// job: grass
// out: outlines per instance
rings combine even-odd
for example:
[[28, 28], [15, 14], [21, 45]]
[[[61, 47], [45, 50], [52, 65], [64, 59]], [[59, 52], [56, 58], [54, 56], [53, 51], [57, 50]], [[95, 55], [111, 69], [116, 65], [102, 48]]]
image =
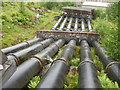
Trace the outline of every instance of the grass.
[[[27, 27], [28, 26], [27, 28], [26, 25], [21, 25], [15, 24], [17, 23], [12, 23], [11, 21], [14, 17], [11, 16], [15, 13], [16, 13], [20, 15], [20, 16], [24, 16], [20, 14], [22, 13], [19, 13], [19, 4], [21, 3], [14, 3], [17, 5], [13, 7], [14, 6], [9, 5], [9, 3], [5, 3], [8, 5], [3, 7], [2, 8], [2, 17], [5, 19], [1, 19], [5, 21], [4, 22], [2, 25], [2, 33], [3, 35], [1, 39], [0, 37], [0, 48], [7, 48], [5, 47], [11, 46], [17, 44], [26, 40], [29, 40], [35, 37], [35, 31], [40, 29], [41, 27], [45, 25], [54, 18], [54, 16], [58, 15], [58, 13], [53, 12], [55, 11], [50, 11], [50, 10], [46, 12], [45, 11], [45, 15], [41, 15], [39, 19], [40, 22], [36, 24], [29, 25], [28, 23]], [[29, 18], [29, 19], [33, 20], [34, 18], [37, 13], [34, 12], [29, 9], [30, 8], [25, 7], [25, 11], [27, 11], [27, 15], [28, 14], [33, 16]], [[50, 29], [55, 22], [54, 20], [53, 22], [52, 22], [46, 27], [44, 28], [46, 29]], [[23, 17], [27, 17], [29, 16], [25, 16]], [[26, 15], [25, 12], [24, 14]]]
[[[24, 13], [21, 13], [19, 12], [20, 8], [20, 3], [16, 2], [14, 2], [15, 6], [14, 6], [9, 3], [4, 3], [4, 7], [2, 7], [2, 13], [0, 13], [0, 20], [1, 20], [3, 24], [0, 24], [0, 27], [2, 27], [2, 31], [0, 31], [3, 35], [1, 39], [0, 37], [0, 48], [4, 48], [17, 44], [26, 40], [29, 40], [35, 37], [35, 31], [40, 29], [41, 27], [45, 25], [54, 18], [54, 16], [58, 15], [60, 14], [60, 10], [53, 8], [53, 10], [49, 10], [45, 12], [45, 14], [40, 16], [39, 20], [40, 22], [36, 24], [33, 24], [32, 21], [34, 20], [35, 16], [37, 13], [34, 11], [30, 10], [31, 7], [37, 7], [45, 9], [44, 8], [40, 6], [42, 5], [38, 3], [33, 4], [31, 2], [28, 9], [28, 4], [25, 4], [24, 10], [25, 9]], [[117, 38], [118, 38], [117, 33], [117, 25], [111, 21], [108, 21], [104, 10], [103, 14], [101, 9], [98, 13], [99, 16], [95, 16], [97, 17], [93, 22], [92, 21], [93, 29], [101, 35], [100, 38], [100, 42], [103, 46], [108, 51], [107, 54], [115, 59], [119, 61], [118, 54], [119, 51], [117, 47]], [[94, 63], [97, 65], [98, 69], [98, 77], [101, 83], [103, 88], [118, 88], [118, 86], [116, 82], [114, 83], [110, 80], [108, 78], [106, 74], [102, 72], [103, 70], [103, 66], [100, 61], [100, 60], [96, 54], [95, 56], [95, 50], [92, 48], [91, 50]], [[65, 79], [64, 88], [77, 88], [78, 84], [78, 74], [76, 69], [72, 69], [68, 74]], [[71, 66], [77, 67], [80, 62], [80, 47], [76, 45], [72, 60], [70, 62]], [[28, 84], [28, 87], [31, 88], [35, 88], [41, 78], [38, 76], [36, 76], [32, 78]], [[12, 22], [15, 17], [16, 19], [16, 15], [19, 20], [20, 18], [18, 17], [21, 17], [29, 20], [32, 24], [29, 23], [24, 25], [25, 24], [21, 25], [23, 22], [18, 22], [18, 21], [15, 23]], [[44, 29], [48, 30], [53, 26], [56, 21], [53, 21], [46, 27]], [[63, 47], [58, 54], [60, 54], [64, 47]], [[28, 20], [24, 20], [26, 21]]]

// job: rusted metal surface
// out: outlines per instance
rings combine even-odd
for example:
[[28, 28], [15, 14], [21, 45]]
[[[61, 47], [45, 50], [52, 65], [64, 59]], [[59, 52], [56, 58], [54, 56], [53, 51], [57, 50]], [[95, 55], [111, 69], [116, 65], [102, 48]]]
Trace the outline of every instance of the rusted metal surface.
[[63, 7], [62, 9], [63, 13], [65, 13], [78, 16], [86, 16], [86, 17], [90, 16], [91, 17], [93, 13], [94, 9], [90, 8], [85, 8], [81, 7], [83, 8], [79, 7]]
[[36, 31], [36, 34], [38, 38], [42, 38], [40, 37], [45, 38], [47, 38], [52, 37], [57, 40], [58, 39], [62, 38], [66, 40], [67, 41], [71, 40], [72, 39], [79, 40], [80, 39], [84, 39], [84, 37], [87, 39], [93, 38], [93, 37], [97, 39], [99, 38], [99, 34], [94, 32], [82, 32], [78, 31], [74, 32], [70, 31], [59, 31], [53, 30], [55, 31], [51, 30], [38, 30], [40, 31]]
[[[37, 88], [63, 88], [64, 82], [64, 80], [69, 69], [69, 63], [68, 65], [69, 60], [71, 60], [74, 50], [75, 45], [76, 47], [76, 42], [75, 40], [71, 40], [62, 52], [57, 58], [57, 60], [53, 61], [52, 65], [48, 71], [42, 79], [38, 85]], [[49, 84], [47, 83], [50, 82]]]
[[16, 71], [11, 77], [3, 86], [3, 88], [23, 88], [29, 81], [32, 77], [42, 70], [42, 65], [46, 65], [44, 64], [46, 63], [48, 58], [47, 58], [49, 55], [50, 59], [52, 57], [58, 52], [59, 48], [60, 48], [64, 45], [65, 41], [66, 40], [60, 39], [59, 40], [52, 44], [48, 47], [43, 50], [29, 59], [27, 60], [19, 66], [18, 67]]

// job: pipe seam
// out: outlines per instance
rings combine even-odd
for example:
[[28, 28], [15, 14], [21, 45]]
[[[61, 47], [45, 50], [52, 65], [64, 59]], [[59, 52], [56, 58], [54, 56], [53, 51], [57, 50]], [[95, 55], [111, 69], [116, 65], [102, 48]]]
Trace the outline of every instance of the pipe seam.
[[64, 62], [66, 65], [67, 66], [69, 67], [70, 66], [68, 62], [66, 60], [62, 59], [58, 59], [54, 60], [51, 64], [51, 67], [55, 62], [60, 61]]
[[16, 65], [18, 65], [20, 60], [19, 59], [14, 53], [10, 53], [6, 56], [13, 56], [14, 58], [15, 63], [16, 61]]
[[41, 59], [37, 56], [31, 56], [31, 58], [34, 58], [39, 62], [41, 70], [43, 67], [43, 63]]
[[105, 72], [107, 72], [107, 71], [112, 65], [116, 64], [120, 64], [120, 62], [114, 61], [112, 62], [110, 62], [105, 68]]
[[85, 61], [81, 61], [78, 66], [78, 70], [81, 66], [82, 65], [86, 63], [92, 63], [95, 67], [96, 68], [97, 68], [93, 61], [89, 60], [83, 60]]

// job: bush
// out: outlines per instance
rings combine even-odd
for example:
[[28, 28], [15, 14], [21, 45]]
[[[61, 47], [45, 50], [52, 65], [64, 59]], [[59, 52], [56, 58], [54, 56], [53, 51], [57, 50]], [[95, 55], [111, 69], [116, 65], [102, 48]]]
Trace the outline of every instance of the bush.
[[98, 17], [102, 19], [105, 19], [106, 17], [106, 10], [105, 9], [97, 8], [96, 10], [95, 8], [94, 15], [94, 19], [98, 18]]
[[2, 19], [7, 20], [7, 15], [3, 14], [2, 17]]
[[107, 54], [112, 58], [115, 60], [119, 60], [120, 56], [119, 55], [120, 52], [118, 48], [119, 47], [118, 36], [118, 29], [117, 25], [113, 24], [113, 23], [103, 19], [97, 18], [94, 22], [93, 28], [94, 27], [93, 29], [100, 34], [100, 42], [104, 48], [105, 48], [107, 52], [105, 53]]
[[105, 73], [101, 72], [98, 71], [97, 74], [98, 72], [98, 77], [101, 83], [103, 89], [104, 88], [119, 88], [118, 83], [117, 82], [113, 82], [109, 79]]
[[116, 2], [112, 4], [110, 4], [110, 5], [106, 10], [106, 12], [108, 20], [114, 22], [114, 23], [118, 22], [119, 14], [118, 15], [119, 10], [118, 12], [119, 8], [118, 8], [120, 4], [120, 3]]
[[62, 7], [67, 6], [73, 6], [77, 5], [73, 2], [68, 2], [70, 3], [66, 2], [46, 2], [40, 5], [42, 5], [42, 6], [50, 10], [52, 10], [54, 8], [55, 9], [56, 7], [59, 11]]

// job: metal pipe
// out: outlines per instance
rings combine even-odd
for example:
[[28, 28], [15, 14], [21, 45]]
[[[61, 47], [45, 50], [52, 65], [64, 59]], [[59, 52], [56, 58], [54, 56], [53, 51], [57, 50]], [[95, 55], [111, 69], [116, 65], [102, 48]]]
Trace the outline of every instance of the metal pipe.
[[90, 20], [91, 19], [87, 19], [88, 26], [88, 30], [89, 32], [93, 32]]
[[13, 60], [15, 58], [19, 58], [18, 61], [19, 59], [21, 60], [25, 59], [23, 60], [27, 59], [32, 55], [37, 53], [41, 51], [46, 47], [51, 44], [54, 40], [53, 38], [48, 38], [50, 39], [47, 39], [43, 41], [31, 46], [27, 48], [22, 50], [15, 53], [10, 54], [7, 56], [8, 60]]
[[105, 52], [104, 48], [100, 46], [100, 44], [96, 41], [94, 40], [92, 43], [92, 45], [96, 48], [96, 52], [97, 54], [101, 59], [101, 61], [105, 69], [105, 73], [106, 71], [108, 75], [111, 80], [116, 81], [117, 81], [119, 86], [120, 86], [120, 62], [117, 62], [115, 61], [105, 54]]
[[34, 39], [27, 41], [21, 43], [13, 46], [2, 49], [1, 50], [4, 54], [13, 53], [17, 51], [25, 48], [30, 46], [39, 41], [44, 40], [41, 38], [34, 38]]
[[73, 18], [71, 17], [67, 27], [66, 31], [70, 31], [71, 29], [72, 22]]
[[44, 63], [46, 60], [45, 56], [46, 57], [48, 56], [53, 57], [59, 49], [61, 47], [62, 47], [65, 42], [65, 40], [61, 39], [57, 41], [53, 44], [52, 44], [41, 52], [35, 55], [30, 59], [26, 61], [22, 64], [19, 66], [18, 67], [16, 71], [11, 77], [3, 86], [3, 88], [23, 88], [29, 81], [32, 77], [42, 70], [43, 65], [44, 67]]
[[59, 29], [57, 30], [63, 30], [68, 18], [67, 15], [66, 17], [62, 23]]
[[[76, 45], [76, 41], [75, 40], [71, 40], [68, 45], [67, 45], [63, 51], [60, 56], [57, 57], [57, 60], [54, 60], [52, 64], [52, 65], [48, 71], [37, 86], [37, 88], [63, 88], [64, 82], [64, 80], [68, 71], [69, 67], [69, 65], [67, 61], [69, 61], [72, 57], [75, 45]], [[49, 84], [47, 83], [50, 82]]]
[[[14, 70], [15, 72], [16, 68], [16, 64], [19, 64], [16, 62], [20, 62], [17, 60], [21, 59], [21, 61], [24, 57], [24, 59], [28, 59], [31, 55], [35, 54], [41, 51], [51, 43], [54, 41], [52, 38], [48, 38], [50, 39], [47, 39], [39, 43], [25, 49], [17, 52], [15, 53], [13, 53], [7, 56], [8, 61], [7, 59], [6, 63], [5, 61], [4, 68], [6, 67], [6, 69], [2, 71], [2, 73], [3, 77], [6, 77], [4, 78], [3, 79], [3, 85], [7, 80], [8, 79], [11, 77], [8, 78], [9, 75], [6, 74], [14, 74], [12, 73], [11, 73], [13, 70], [10, 69], [15, 69]], [[12, 71], [10, 73], [10, 70]]]
[[85, 21], [82, 17], [81, 22], [81, 28], [82, 32], [85, 32]]
[[51, 29], [51, 30], [55, 30], [58, 26], [59, 24], [60, 26], [60, 23], [64, 17], [65, 16], [61, 16], [58, 21]]
[[90, 49], [90, 48], [86, 40], [82, 40], [81, 43], [81, 62], [78, 67], [79, 81], [79, 88], [101, 88], [100, 82], [97, 76], [97, 71], [95, 66], [92, 60]]
[[74, 27], [74, 31], [78, 31], [78, 18], [76, 16], [75, 26]]

